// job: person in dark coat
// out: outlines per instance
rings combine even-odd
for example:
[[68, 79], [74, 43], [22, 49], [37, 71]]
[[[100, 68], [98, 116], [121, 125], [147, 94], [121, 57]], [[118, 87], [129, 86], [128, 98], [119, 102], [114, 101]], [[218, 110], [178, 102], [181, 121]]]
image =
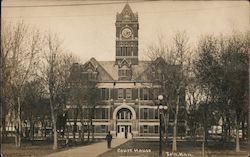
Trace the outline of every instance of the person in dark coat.
[[107, 147], [110, 148], [111, 148], [112, 135], [110, 134], [110, 130], [106, 136], [107, 143]]

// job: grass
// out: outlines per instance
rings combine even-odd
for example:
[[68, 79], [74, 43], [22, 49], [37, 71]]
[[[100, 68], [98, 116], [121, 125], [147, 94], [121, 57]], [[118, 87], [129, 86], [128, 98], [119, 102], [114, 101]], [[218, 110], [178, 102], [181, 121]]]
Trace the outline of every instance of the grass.
[[87, 145], [92, 144], [96, 142], [101, 142], [97, 140], [96, 141], [88, 143], [87, 142], [82, 144], [78, 143], [78, 144], [67, 147], [64, 147], [60, 146], [60, 142], [59, 141], [58, 147], [60, 147], [56, 150], [53, 150], [52, 148], [53, 144], [51, 142], [47, 142], [47, 143], [43, 141], [41, 142], [35, 142], [32, 144], [29, 142], [22, 143], [21, 147], [19, 148], [15, 146], [16, 145], [12, 143], [4, 144], [1, 145], [1, 152], [3, 156], [4, 157], [39, 157], [47, 155], [53, 153], [66, 150], [75, 147]]
[[2, 153], [4, 157], [37, 157], [46, 155], [60, 150], [53, 150], [52, 148], [52, 144], [46, 145], [40, 145], [22, 144], [23, 145], [19, 148], [17, 147], [13, 144], [2, 144]]
[[[159, 156], [159, 142], [157, 141], [151, 141], [144, 139], [138, 139], [136, 140], [131, 140], [107, 152], [106, 152], [99, 156], [100, 157], [117, 157], [117, 156], [121, 157], [130, 156], [151, 157], [155, 157]], [[205, 151], [205, 157], [227, 157], [225, 156], [234, 157], [247, 157], [247, 145], [245, 144], [241, 145], [241, 152], [237, 153], [235, 151], [234, 147], [234, 143], [228, 143], [222, 148], [220, 144], [218, 143], [210, 143], [206, 146]], [[201, 143], [198, 143], [195, 145], [190, 142], [178, 142], [177, 145], [178, 150], [176, 154], [171, 156], [171, 152], [173, 154], [172, 150], [172, 145], [170, 144], [164, 144], [163, 147], [163, 156], [166, 157], [173, 157], [186, 156], [182, 154], [184, 154], [188, 157], [188, 155], [191, 155], [191, 157], [201, 157], [203, 156], [202, 152]], [[138, 149], [143, 151], [144, 150], [150, 150], [150, 152], [138, 152], [134, 151]], [[120, 151], [125, 151], [127, 150], [129, 152], [122, 152]]]
[[[159, 156], [159, 142], [155, 140], [141, 139], [133, 139], [121, 145], [106, 152], [98, 157], [121, 157], [130, 156], [151, 157], [155, 157]], [[29, 143], [24, 143], [21, 148], [17, 148], [14, 144], [2, 144], [2, 154], [6, 157], [39, 157], [47, 155], [56, 152], [66, 150], [73, 147], [60, 148], [57, 150], [52, 150], [52, 143], [39, 143], [35, 142], [33, 145]], [[205, 157], [247, 157], [247, 145], [243, 143], [241, 146], [241, 152], [237, 153], [235, 151], [235, 147], [234, 143], [226, 143], [223, 148], [220, 142], [210, 142], [206, 145], [205, 152]], [[187, 142], [183, 141], [177, 143], [178, 151], [177, 153], [181, 153], [180, 152], [193, 155], [190, 157], [202, 157], [202, 152], [201, 143], [197, 142], [196, 144], [192, 144], [191, 142]], [[163, 151], [164, 157], [186, 157], [181, 155], [173, 156], [167, 155], [167, 152], [172, 154], [171, 148], [171, 144], [163, 144]], [[150, 150], [150, 152], [135, 152], [134, 149], [143, 150]], [[126, 150], [130, 149], [134, 150], [131, 152], [122, 152], [118, 151], [118, 149], [122, 150]], [[76, 145], [79, 146], [88, 145], [93, 143], [87, 143], [83, 144]], [[94, 142], [99, 142], [98, 140]]]

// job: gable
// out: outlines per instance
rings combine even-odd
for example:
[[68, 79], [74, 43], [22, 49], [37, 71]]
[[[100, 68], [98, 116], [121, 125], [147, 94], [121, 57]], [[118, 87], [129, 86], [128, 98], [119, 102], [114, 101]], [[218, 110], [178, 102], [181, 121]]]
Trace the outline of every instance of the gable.
[[121, 67], [125, 66], [129, 68], [131, 67], [131, 63], [128, 62], [128, 59], [127, 61], [125, 57], [120, 63], [118, 63], [119, 68], [123, 68]]
[[138, 19], [138, 18], [137, 14], [134, 14], [131, 8], [127, 2], [123, 9], [121, 13], [117, 13], [117, 21], [137, 21]]
[[95, 65], [90, 61], [87, 62], [83, 65], [83, 69], [81, 69], [85, 72], [97, 72], [97, 66]]
[[90, 70], [88, 71], [93, 70], [98, 73], [98, 81], [102, 81], [115, 80], [110, 75], [99, 63], [95, 58], [91, 58], [90, 60], [86, 62], [83, 66], [83, 71]]

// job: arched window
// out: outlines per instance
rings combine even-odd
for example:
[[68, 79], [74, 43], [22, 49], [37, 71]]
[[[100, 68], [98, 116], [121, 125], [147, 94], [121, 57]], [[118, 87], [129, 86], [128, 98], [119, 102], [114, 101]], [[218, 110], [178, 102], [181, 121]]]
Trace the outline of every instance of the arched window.
[[132, 113], [129, 109], [125, 108], [120, 109], [117, 113], [117, 118], [118, 120], [123, 119], [131, 119], [132, 117]]

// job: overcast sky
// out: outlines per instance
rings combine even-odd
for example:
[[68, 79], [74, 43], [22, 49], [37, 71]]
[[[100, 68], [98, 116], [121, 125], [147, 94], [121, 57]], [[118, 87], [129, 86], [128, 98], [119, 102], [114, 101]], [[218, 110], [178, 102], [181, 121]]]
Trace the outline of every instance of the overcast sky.
[[[2, 19], [5, 22], [15, 22], [22, 19], [28, 24], [40, 29], [42, 31], [49, 31], [57, 33], [62, 40], [65, 48], [78, 56], [84, 61], [94, 57], [98, 60], [115, 60], [115, 27], [116, 13], [122, 11], [126, 1], [99, 1], [69, 0], [4, 0], [1, 6], [18, 6], [16, 7], [2, 7]], [[188, 32], [191, 43], [195, 43], [202, 34], [212, 33], [216, 35], [221, 33], [226, 34], [230, 33], [234, 30], [243, 31], [249, 30], [249, 1], [141, 1], [134, 1], [130, 0], [129, 3], [134, 12], [138, 12], [139, 18], [139, 55], [142, 59], [144, 49], [149, 45], [156, 41], [158, 35], [164, 35], [167, 40], [172, 37], [175, 32], [184, 30]], [[90, 4], [88, 5], [76, 5], [78, 4]], [[34, 6], [32, 7], [23, 7], [25, 6]], [[57, 5], [52, 7], [51, 5]]]

